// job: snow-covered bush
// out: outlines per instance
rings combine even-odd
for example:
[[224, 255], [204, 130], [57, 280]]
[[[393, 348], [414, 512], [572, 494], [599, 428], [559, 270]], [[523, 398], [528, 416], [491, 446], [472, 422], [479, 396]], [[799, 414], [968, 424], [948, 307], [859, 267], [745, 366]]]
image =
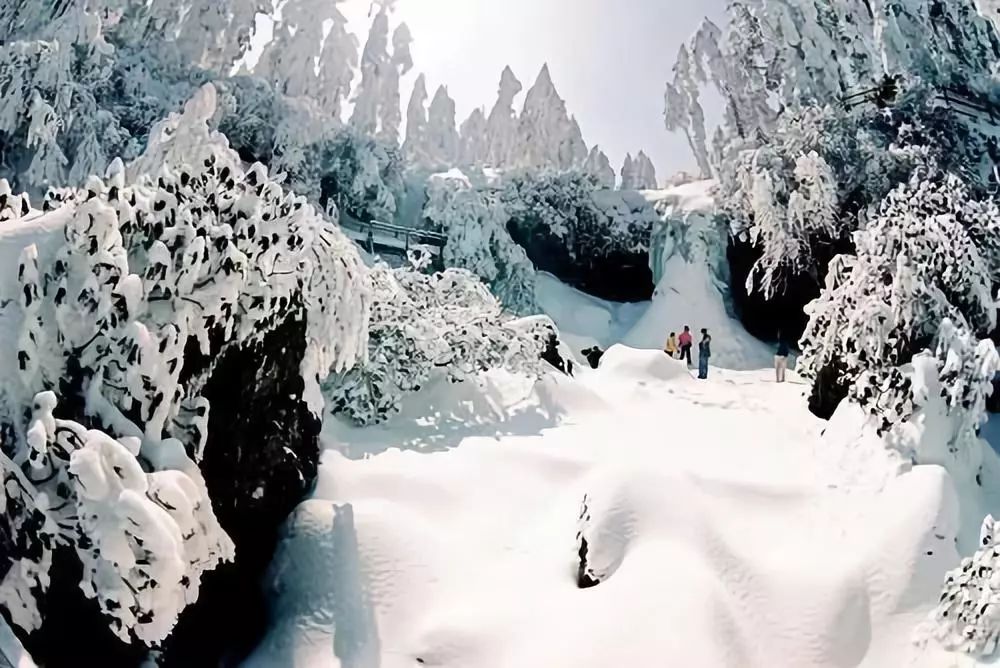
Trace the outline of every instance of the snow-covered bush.
[[88, 598], [94, 598], [111, 623], [112, 630], [126, 643], [133, 637], [152, 645], [166, 638], [182, 610], [197, 598], [201, 575], [222, 561], [234, 559], [233, 545], [219, 526], [197, 467], [181, 454], [166, 468], [145, 472], [139, 456], [141, 439], [135, 436], [112, 437], [73, 421], [54, 418], [56, 395], [46, 391], [35, 396], [28, 433], [28, 463], [20, 466], [0, 453], [0, 466], [7, 494], [0, 496], [0, 504], [22, 549], [7, 557], [13, 560], [0, 588], [0, 603], [22, 629], [36, 629], [43, 623], [33, 600], [47, 589], [54, 548], [62, 546], [74, 548], [83, 565], [81, 588]]
[[946, 649], [988, 659], [995, 654], [1000, 638], [1000, 558], [1000, 538], [997, 534], [997, 526], [993, 516], [986, 516], [981, 529], [979, 548], [972, 556], [963, 559], [958, 567], [947, 574], [938, 604], [932, 612], [926, 624], [919, 630], [920, 640], [934, 640]]
[[857, 256], [838, 256], [831, 264], [824, 291], [807, 309], [809, 322], [801, 343], [803, 354], [798, 363], [800, 373], [815, 379], [825, 367], [836, 367], [840, 375], [837, 381], [878, 420], [883, 433], [909, 417], [913, 409], [912, 386], [901, 367], [924, 349], [939, 349], [939, 371], [949, 396], [949, 407], [982, 414], [979, 386], [992, 378], [990, 342], [979, 348], [978, 339], [987, 337], [997, 324], [993, 286], [1000, 284], [1000, 210], [994, 202], [977, 200], [964, 183], [952, 174], [929, 179], [915, 177], [912, 183], [895, 189], [884, 201], [878, 214], [855, 237]]
[[536, 237], [553, 237], [572, 261], [584, 262], [588, 258], [604, 256], [617, 252], [640, 253], [648, 251], [649, 238], [656, 216], [652, 206], [627, 207], [626, 211], [619, 206], [624, 200], [617, 196], [612, 199], [602, 197], [603, 193], [589, 174], [573, 171], [564, 173], [546, 172], [516, 172], [504, 179], [501, 200], [512, 221], [510, 225], [519, 239], [526, 240]]
[[556, 333], [555, 326], [546, 318], [514, 319], [505, 313], [499, 302], [471, 272], [460, 269], [448, 269], [442, 273], [425, 274], [412, 267], [392, 269], [380, 264], [371, 272], [374, 290], [367, 361], [346, 373], [334, 375], [326, 385], [334, 413], [341, 413], [360, 424], [381, 422], [399, 411], [404, 395], [418, 390], [437, 374], [443, 374], [453, 383], [474, 378], [479, 372], [499, 367], [538, 376], [545, 366], [541, 358], [552, 335]]
[[601, 190], [591, 175], [581, 172], [539, 172], [521, 171], [472, 181], [457, 170], [429, 178], [423, 217], [429, 226], [448, 235], [443, 257], [445, 265], [468, 269], [487, 282], [505, 306], [519, 313], [534, 312], [534, 269], [551, 272], [566, 282], [608, 299], [648, 298], [653, 290], [647, 259], [653, 226], [659, 220], [653, 204], [636, 192]]
[[651, 275], [648, 271], [648, 256], [653, 227], [658, 220], [654, 206], [641, 195], [631, 191], [613, 191], [601, 189], [589, 174], [574, 172], [521, 172], [506, 175], [499, 198], [510, 219], [508, 227], [514, 240], [524, 248], [537, 269], [552, 273], [565, 282], [600, 297], [620, 301], [636, 301], [650, 298], [653, 289]]
[[428, 182], [423, 217], [431, 227], [446, 234], [447, 240], [443, 252], [444, 266], [467, 269], [484, 281], [507, 309], [520, 314], [537, 312], [535, 300], [535, 269], [525, 252], [512, 238], [508, 230], [509, 215], [494, 188], [487, 186], [475, 188], [466, 177], [457, 171], [431, 176]]
[[318, 383], [331, 369], [343, 371], [365, 355], [369, 299], [365, 269], [351, 243], [300, 197], [282, 189], [259, 163], [244, 171], [239, 158], [207, 124], [215, 111], [215, 89], [206, 85], [184, 109], [153, 128], [149, 148], [128, 170], [116, 159], [103, 179], [91, 176], [82, 190], [51, 191], [45, 207], [61, 229], [64, 243], [53, 248], [26, 247], [17, 270], [22, 324], [17, 350], [0, 375], [0, 407], [10, 440], [3, 443], [8, 518], [21, 549], [0, 585], [0, 598], [25, 629], [39, 625], [34, 597], [44, 595], [52, 550], [61, 545], [74, 549], [84, 566], [83, 594], [97, 599], [120, 637], [154, 644], [164, 640], [182, 609], [197, 597], [200, 574], [233, 555], [233, 544], [217, 523], [198, 464], [205, 449], [210, 407], [198, 390], [209, 370], [188, 365], [188, 347], [207, 357], [228, 346], [256, 342], [288, 317], [304, 317], [307, 341], [300, 369], [303, 399], [317, 415], [324, 406]]

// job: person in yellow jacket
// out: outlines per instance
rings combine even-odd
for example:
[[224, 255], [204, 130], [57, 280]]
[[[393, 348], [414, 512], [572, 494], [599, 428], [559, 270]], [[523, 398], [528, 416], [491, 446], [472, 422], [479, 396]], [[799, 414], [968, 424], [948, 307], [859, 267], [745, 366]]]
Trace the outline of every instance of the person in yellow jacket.
[[676, 357], [679, 349], [677, 340], [675, 332], [671, 332], [668, 338], [664, 348], [664, 352], [668, 354], [672, 359]]

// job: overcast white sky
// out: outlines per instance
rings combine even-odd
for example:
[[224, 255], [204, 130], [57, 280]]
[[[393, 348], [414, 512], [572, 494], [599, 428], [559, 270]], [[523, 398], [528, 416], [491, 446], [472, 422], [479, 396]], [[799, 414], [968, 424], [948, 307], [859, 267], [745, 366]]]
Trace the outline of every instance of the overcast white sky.
[[[727, 0], [397, 0], [396, 18], [408, 22], [414, 37], [415, 72], [426, 73], [431, 96], [438, 84], [446, 84], [456, 102], [459, 124], [476, 106], [492, 107], [500, 74], [505, 65], [510, 65], [527, 90], [543, 64], [548, 61], [556, 87], [579, 122], [588, 145], [600, 144], [618, 171], [626, 153], [644, 149], [654, 161], [660, 180], [679, 169], [693, 168], [693, 160], [684, 138], [666, 133], [662, 122], [663, 92], [678, 46], [689, 38], [704, 15], [721, 16]], [[366, 16], [371, 0], [348, 0], [342, 7], [356, 26], [362, 46], [367, 35]], [[405, 110], [413, 80], [413, 74], [403, 83], [402, 100]]]

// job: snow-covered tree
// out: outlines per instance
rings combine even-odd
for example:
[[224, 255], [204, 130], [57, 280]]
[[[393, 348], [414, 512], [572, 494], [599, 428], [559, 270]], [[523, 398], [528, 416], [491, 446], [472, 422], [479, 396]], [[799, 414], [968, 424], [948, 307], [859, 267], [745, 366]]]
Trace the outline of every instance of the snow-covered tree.
[[283, 94], [293, 97], [309, 97], [334, 118], [339, 119], [344, 102], [349, 96], [355, 67], [358, 63], [358, 47], [356, 37], [347, 31], [347, 20], [338, 8], [339, 0], [291, 0], [282, 5], [281, 20], [275, 23], [272, 38], [265, 46], [253, 71], [254, 75], [264, 78]]
[[380, 422], [399, 412], [403, 396], [421, 388], [436, 375], [443, 375], [453, 382], [469, 381], [482, 371], [499, 367], [531, 375], [541, 375], [544, 368], [541, 356], [556, 329], [548, 318], [533, 318], [518, 322], [505, 313], [499, 302], [471, 272], [459, 268], [429, 275], [408, 267], [393, 270], [381, 264], [371, 272], [374, 294], [367, 362], [344, 374], [331, 378], [328, 390], [334, 412], [343, 414], [362, 425]]
[[328, 120], [326, 115], [318, 115], [314, 105], [307, 100], [291, 99], [276, 93], [273, 88], [255, 78], [235, 77], [218, 84], [220, 92], [219, 110], [213, 120], [247, 162], [259, 161], [286, 175], [289, 185], [319, 206], [328, 210], [333, 203], [341, 212], [360, 219], [392, 220], [397, 208], [397, 199], [402, 190], [403, 159], [397, 147]]
[[825, 0], [765, 0], [756, 3], [736, 2], [730, 4], [726, 31], [705, 20], [688, 44], [681, 47], [665, 97], [667, 128], [686, 132], [700, 166], [705, 173], [704, 118], [699, 102], [702, 87], [711, 86], [723, 99], [724, 144], [758, 143], [770, 135], [773, 124], [792, 108], [840, 104], [843, 99], [891, 104], [896, 90], [905, 90], [916, 83], [974, 98], [993, 89], [991, 70], [1000, 56], [1000, 37], [990, 21], [979, 14], [974, 0], [867, 3], [838, 3]]
[[658, 181], [655, 168], [650, 158], [646, 155], [644, 151], [640, 150], [636, 160], [638, 164], [637, 175], [637, 182], [640, 189], [653, 190], [658, 188]]
[[620, 183], [622, 190], [635, 190], [634, 184], [636, 175], [636, 167], [635, 162], [630, 153], [627, 153], [624, 160], [620, 173], [621, 178]]
[[498, 90], [498, 98], [487, 119], [487, 136], [489, 144], [487, 164], [492, 167], [503, 167], [513, 163], [518, 149], [518, 126], [516, 113], [513, 106], [514, 100], [523, 87], [508, 65], [502, 72]]
[[749, 194], [753, 221], [748, 231], [751, 241], [764, 250], [748, 280], [748, 290], [757, 284], [766, 295], [772, 295], [782, 287], [780, 281], [786, 276], [808, 272], [815, 262], [812, 252], [814, 244], [823, 239], [837, 239], [844, 232], [839, 226], [847, 222], [837, 218], [838, 184], [832, 170], [825, 160], [814, 151], [801, 155], [796, 159], [791, 181], [775, 179], [772, 170], [776, 165], [780, 171], [784, 167], [779, 158], [763, 148], [753, 154], [753, 161], [743, 175], [748, 181], [744, 187]]
[[459, 138], [456, 121], [455, 103], [449, 95], [445, 86], [439, 86], [430, 104], [428, 115], [427, 140], [428, 153], [432, 164], [437, 168], [448, 168], [457, 162], [459, 154]]
[[347, 30], [347, 20], [337, 8], [335, 3], [327, 3], [326, 11], [331, 12], [330, 28], [323, 43], [318, 62], [318, 90], [313, 96], [321, 108], [337, 119], [341, 119], [345, 101], [349, 100], [355, 68], [358, 64], [358, 41], [356, 36]]
[[406, 158], [411, 164], [420, 165], [425, 165], [429, 162], [428, 143], [428, 113], [426, 108], [428, 96], [425, 75], [421, 73], [415, 81], [407, 109], [406, 139], [403, 145], [403, 152]]
[[[993, 377], [986, 361], [996, 356], [976, 347], [975, 341], [986, 336], [995, 328], [997, 311], [992, 287], [1000, 283], [1000, 210], [994, 202], [977, 200], [959, 178], [949, 175], [929, 179], [916, 176], [911, 184], [899, 187], [886, 198], [878, 213], [855, 237], [857, 256], [839, 256], [832, 261], [823, 294], [807, 308], [809, 323], [801, 342], [803, 354], [797, 367], [806, 377], [815, 378], [828, 366], [839, 370], [839, 383], [878, 420], [880, 431], [886, 432], [913, 413], [912, 387], [900, 368], [922, 350], [933, 348], [937, 339], [942, 359], [939, 370], [947, 393], [961, 392], [953, 405], [981, 418], [982, 408], [959, 388], [976, 387]], [[974, 337], [973, 343], [963, 344], [973, 362], [954, 366], [963, 356], [948, 353], [961, 336]]]
[[272, 13], [270, 0], [241, 0], [225, 3], [197, 0], [151, 3], [93, 0], [86, 2], [4, 3], [0, 42], [0, 153], [13, 185], [40, 197], [46, 184], [62, 185], [85, 174], [102, 171], [111, 155], [131, 159], [140, 154], [150, 127], [158, 120], [181, 105], [205, 79], [226, 75], [248, 48], [257, 12]]
[[376, 137], [389, 143], [398, 143], [401, 114], [400, 110], [399, 87], [400, 77], [413, 66], [410, 52], [411, 36], [406, 24], [400, 24], [392, 34], [393, 53], [389, 52], [390, 38], [389, 4], [382, 4], [374, 17], [360, 63], [361, 79], [354, 97], [354, 108], [351, 118], [351, 125], [362, 134]]
[[684, 132], [703, 177], [709, 177], [713, 172], [710, 163], [706, 138], [705, 115], [700, 102], [699, 87], [694, 73], [690, 55], [686, 45], [681, 45], [674, 68], [674, 81], [667, 84], [665, 95], [665, 126], [668, 131], [680, 130]]
[[402, 175], [403, 159], [397, 147], [347, 129], [311, 146], [306, 163], [315, 171], [310, 181], [319, 185], [318, 201], [327, 209], [333, 204], [344, 213], [361, 220], [392, 221], [396, 213], [399, 195], [403, 189]]
[[989, 149], [957, 116], [943, 112], [932, 90], [916, 84], [897, 95], [890, 111], [869, 103], [848, 109], [840, 105], [788, 107], [772, 125], [768, 135], [758, 143], [738, 139], [724, 145], [717, 173], [719, 183], [717, 200], [722, 218], [729, 224], [740, 261], [732, 276], [735, 292], [749, 295], [740, 309], [754, 327], [765, 323], [752, 323], [753, 314], [770, 313], [767, 319], [790, 332], [803, 325], [799, 315], [803, 306], [819, 294], [832, 256], [853, 251], [852, 232], [858, 229], [894, 187], [907, 181], [915, 170], [943, 170], [964, 174], [977, 189], [985, 186], [978, 164]]
[[382, 80], [390, 66], [390, 57], [388, 52], [389, 40], [389, 19], [387, 10], [383, 7], [374, 17], [362, 55], [360, 63], [361, 80], [357, 88], [353, 102], [354, 106], [351, 118], [351, 125], [360, 133], [374, 136], [379, 128], [379, 108], [384, 89]]
[[500, 198], [511, 221], [508, 225], [516, 234], [521, 243], [527, 244], [528, 240], [550, 238], [549, 249], [560, 248], [565, 252], [567, 261], [583, 266], [594, 259], [617, 254], [643, 253], [647, 251], [653, 224], [656, 219], [655, 210], [643, 199], [637, 209], [627, 205], [618, 193], [603, 193], [589, 174], [574, 171], [561, 173], [520, 172], [509, 175], [504, 181]]
[[386, 143], [399, 145], [400, 141], [399, 133], [401, 120], [400, 99], [400, 78], [412, 68], [413, 63], [410, 51], [410, 46], [413, 41], [408, 26], [404, 23], [395, 28], [392, 39], [393, 50], [389, 65], [381, 82], [382, 90], [379, 112], [379, 133], [377, 137]]
[[484, 281], [507, 309], [520, 314], [529, 314], [537, 311], [535, 300], [535, 271], [524, 250], [511, 238], [507, 225], [510, 218], [497, 193], [490, 188], [475, 188], [464, 175], [453, 172], [432, 176], [427, 185], [427, 201], [422, 215], [431, 227], [447, 234], [443, 260], [446, 266], [467, 269]]
[[[258, 162], [245, 171], [240, 158], [208, 124], [215, 111], [215, 89], [206, 85], [185, 107], [153, 128], [148, 150], [127, 169], [118, 159], [103, 178], [89, 177], [83, 189], [52, 190], [45, 202], [65, 241], [42, 254], [32, 245], [23, 251], [17, 272], [22, 294], [15, 374], [0, 378], [0, 412], [14, 439], [4, 443], [5, 520], [19, 545], [0, 585], [0, 599], [18, 624], [29, 631], [40, 623], [35, 598], [45, 594], [53, 549], [72, 547], [83, 565], [82, 593], [97, 600], [116, 635], [156, 645], [170, 632], [180, 612], [197, 597], [201, 573], [234, 556], [232, 543], [219, 526], [197, 462], [205, 450], [210, 405], [198, 393], [204, 370], [188, 366], [185, 348], [195, 344], [205, 356], [228, 343], [247, 344], [259, 340], [290, 316], [303, 317], [307, 334], [301, 366], [302, 398], [317, 415], [324, 408], [318, 382], [332, 370], [344, 371], [365, 356], [369, 301], [365, 269], [352, 244], [300, 197], [284, 190]], [[73, 419], [55, 419], [57, 401]]]

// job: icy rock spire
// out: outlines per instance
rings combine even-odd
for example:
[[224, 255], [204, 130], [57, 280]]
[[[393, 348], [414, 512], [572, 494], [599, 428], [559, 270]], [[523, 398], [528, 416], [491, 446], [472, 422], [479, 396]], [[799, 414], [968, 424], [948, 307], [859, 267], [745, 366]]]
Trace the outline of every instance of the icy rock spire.
[[552, 167], [563, 171], [583, 165], [587, 157], [587, 149], [576, 121], [568, 115], [565, 103], [559, 95], [552, 81], [547, 63], [542, 68], [533, 86], [527, 92], [522, 112], [518, 120], [518, 153], [513, 164], [520, 167]]
[[584, 171], [596, 178], [601, 187], [608, 189], [614, 189], [616, 182], [616, 174], [607, 156], [596, 144], [591, 150], [584, 166]]
[[487, 126], [488, 150], [487, 161], [490, 166], [497, 167], [505, 166], [513, 162], [517, 149], [517, 133], [518, 123], [513, 104], [516, 97], [524, 88], [509, 66], [503, 70], [498, 90], [498, 99], [487, 119]]

